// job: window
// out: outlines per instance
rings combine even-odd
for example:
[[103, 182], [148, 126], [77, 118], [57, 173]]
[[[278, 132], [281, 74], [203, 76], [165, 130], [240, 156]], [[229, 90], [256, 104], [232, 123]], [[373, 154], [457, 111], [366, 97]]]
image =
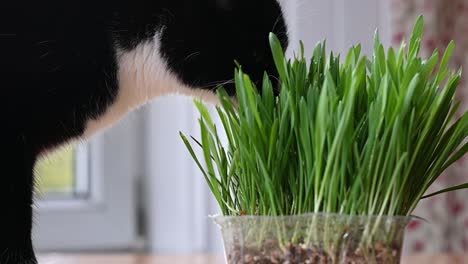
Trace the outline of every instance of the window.
[[74, 250], [104, 250], [127, 249], [133, 247], [136, 240], [134, 185], [134, 151], [135, 145], [133, 141], [136, 129], [135, 118], [125, 121], [116, 127], [90, 140], [88, 144], [80, 144], [63, 148], [39, 163], [36, 168], [38, 194], [36, 198], [35, 223], [33, 233], [34, 246], [40, 251]]
[[90, 187], [89, 158], [88, 145], [81, 146], [71, 145], [58, 150], [50, 155], [40, 160], [36, 166], [35, 171], [37, 182], [37, 190], [39, 194], [39, 199], [59, 200], [60, 199], [86, 199], [90, 194]]

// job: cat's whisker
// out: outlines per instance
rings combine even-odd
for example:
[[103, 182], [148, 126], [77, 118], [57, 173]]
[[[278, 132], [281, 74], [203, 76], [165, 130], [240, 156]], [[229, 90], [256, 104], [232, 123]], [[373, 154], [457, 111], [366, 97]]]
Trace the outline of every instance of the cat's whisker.
[[194, 52], [190, 54], [184, 58], [184, 61], [187, 61], [200, 55], [202, 53], [199, 51], [195, 51], [197, 52]]
[[234, 79], [230, 79], [230, 80], [221, 81], [209, 83], [205, 86], [208, 88], [212, 88], [214, 89], [225, 85], [234, 83]]
[[36, 43], [36, 47], [37, 46], [43, 45], [56, 42], [56, 40], [42, 40], [44, 41], [40, 41]]

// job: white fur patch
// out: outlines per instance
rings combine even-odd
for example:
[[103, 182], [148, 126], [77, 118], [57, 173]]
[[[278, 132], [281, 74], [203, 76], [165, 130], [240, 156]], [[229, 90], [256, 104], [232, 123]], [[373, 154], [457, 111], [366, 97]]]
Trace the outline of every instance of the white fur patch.
[[118, 54], [118, 79], [119, 87], [117, 96], [113, 104], [109, 106], [106, 112], [96, 120], [92, 120], [88, 121], [83, 137], [88, 138], [101, 129], [109, 127], [117, 122], [131, 110], [157, 97], [172, 94], [179, 94], [189, 96], [197, 97], [206, 101], [216, 102], [217, 98], [213, 92], [186, 86], [168, 69], [166, 60], [161, 56], [160, 49], [160, 34], [156, 34], [152, 41], [148, 41], [137, 46], [136, 48], [129, 52], [120, 51]]
[[[210, 91], [184, 85], [167, 67], [167, 61], [161, 56], [160, 49], [160, 33], [157, 33], [151, 41], [144, 42], [128, 53], [123, 51], [118, 52], [118, 79], [119, 87], [117, 97], [113, 104], [107, 108], [106, 112], [96, 120], [88, 120], [83, 138], [87, 139], [98, 131], [111, 126], [121, 119], [127, 113], [131, 110], [142, 105], [159, 96], [163, 96], [173, 94], [178, 94], [200, 98], [205, 101], [216, 103], [218, 102], [216, 95]], [[293, 4], [286, 0], [278, 0], [283, 11], [289, 33], [290, 41], [295, 42], [292, 30], [294, 26], [291, 18], [295, 15]]]

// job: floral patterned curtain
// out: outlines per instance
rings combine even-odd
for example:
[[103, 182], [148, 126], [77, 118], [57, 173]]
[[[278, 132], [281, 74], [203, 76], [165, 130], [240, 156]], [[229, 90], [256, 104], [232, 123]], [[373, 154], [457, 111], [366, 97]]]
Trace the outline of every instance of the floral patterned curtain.
[[[468, 75], [468, 0], [391, 0], [393, 15], [393, 44], [398, 45], [404, 39], [408, 39], [409, 34], [416, 19], [420, 14], [424, 15], [425, 21], [425, 30], [423, 44], [423, 55], [428, 56], [436, 47], [442, 52], [450, 40], [455, 40], [457, 46], [452, 61], [453, 68], [458, 69], [461, 65], [465, 70], [460, 89], [457, 95], [462, 104], [459, 114], [468, 109], [468, 86], [466, 82]], [[413, 221], [409, 224], [405, 245], [407, 253], [461, 252], [468, 252], [468, 189], [438, 196], [422, 201], [414, 214], [430, 221], [431, 229], [422, 221]], [[429, 191], [433, 191], [447, 187], [468, 182], [468, 157], [465, 157], [453, 166], [433, 185]]]

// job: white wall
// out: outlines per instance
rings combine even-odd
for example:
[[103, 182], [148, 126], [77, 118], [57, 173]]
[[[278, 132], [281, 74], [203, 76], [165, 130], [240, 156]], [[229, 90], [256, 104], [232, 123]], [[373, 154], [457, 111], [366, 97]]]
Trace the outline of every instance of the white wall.
[[372, 48], [374, 31], [378, 28], [384, 45], [390, 43], [390, 22], [389, 1], [361, 0], [293, 0], [297, 3], [296, 6], [297, 34], [296, 39], [302, 40], [308, 48], [306, 52], [309, 56], [313, 47], [317, 42], [326, 39], [329, 48], [337, 52], [343, 53], [352, 45], [358, 43], [362, 43], [363, 51], [369, 54]]
[[[146, 149], [146, 180], [144, 184], [144, 190], [148, 194], [146, 223], [149, 229], [150, 250], [161, 253], [185, 253], [219, 251], [222, 245], [217, 228], [207, 219], [207, 215], [216, 213], [217, 209], [202, 177], [189, 156], [178, 135], [179, 130], [194, 136], [198, 136], [197, 114], [192, 105], [192, 100], [187, 98], [174, 97], [157, 100], [150, 106], [146, 118], [147, 132], [145, 138], [146, 145], [142, 146]], [[369, 54], [373, 43], [372, 39], [375, 29], [380, 28], [381, 38], [384, 43], [389, 43], [390, 37], [389, 17], [387, 1], [363, 0], [283, 0], [287, 5], [288, 22], [292, 27], [292, 44], [296, 43], [290, 51], [294, 50], [299, 40], [303, 40], [306, 46], [306, 51], [310, 54], [316, 42], [325, 38], [333, 51], [342, 52], [355, 43], [362, 42], [364, 51]]]

